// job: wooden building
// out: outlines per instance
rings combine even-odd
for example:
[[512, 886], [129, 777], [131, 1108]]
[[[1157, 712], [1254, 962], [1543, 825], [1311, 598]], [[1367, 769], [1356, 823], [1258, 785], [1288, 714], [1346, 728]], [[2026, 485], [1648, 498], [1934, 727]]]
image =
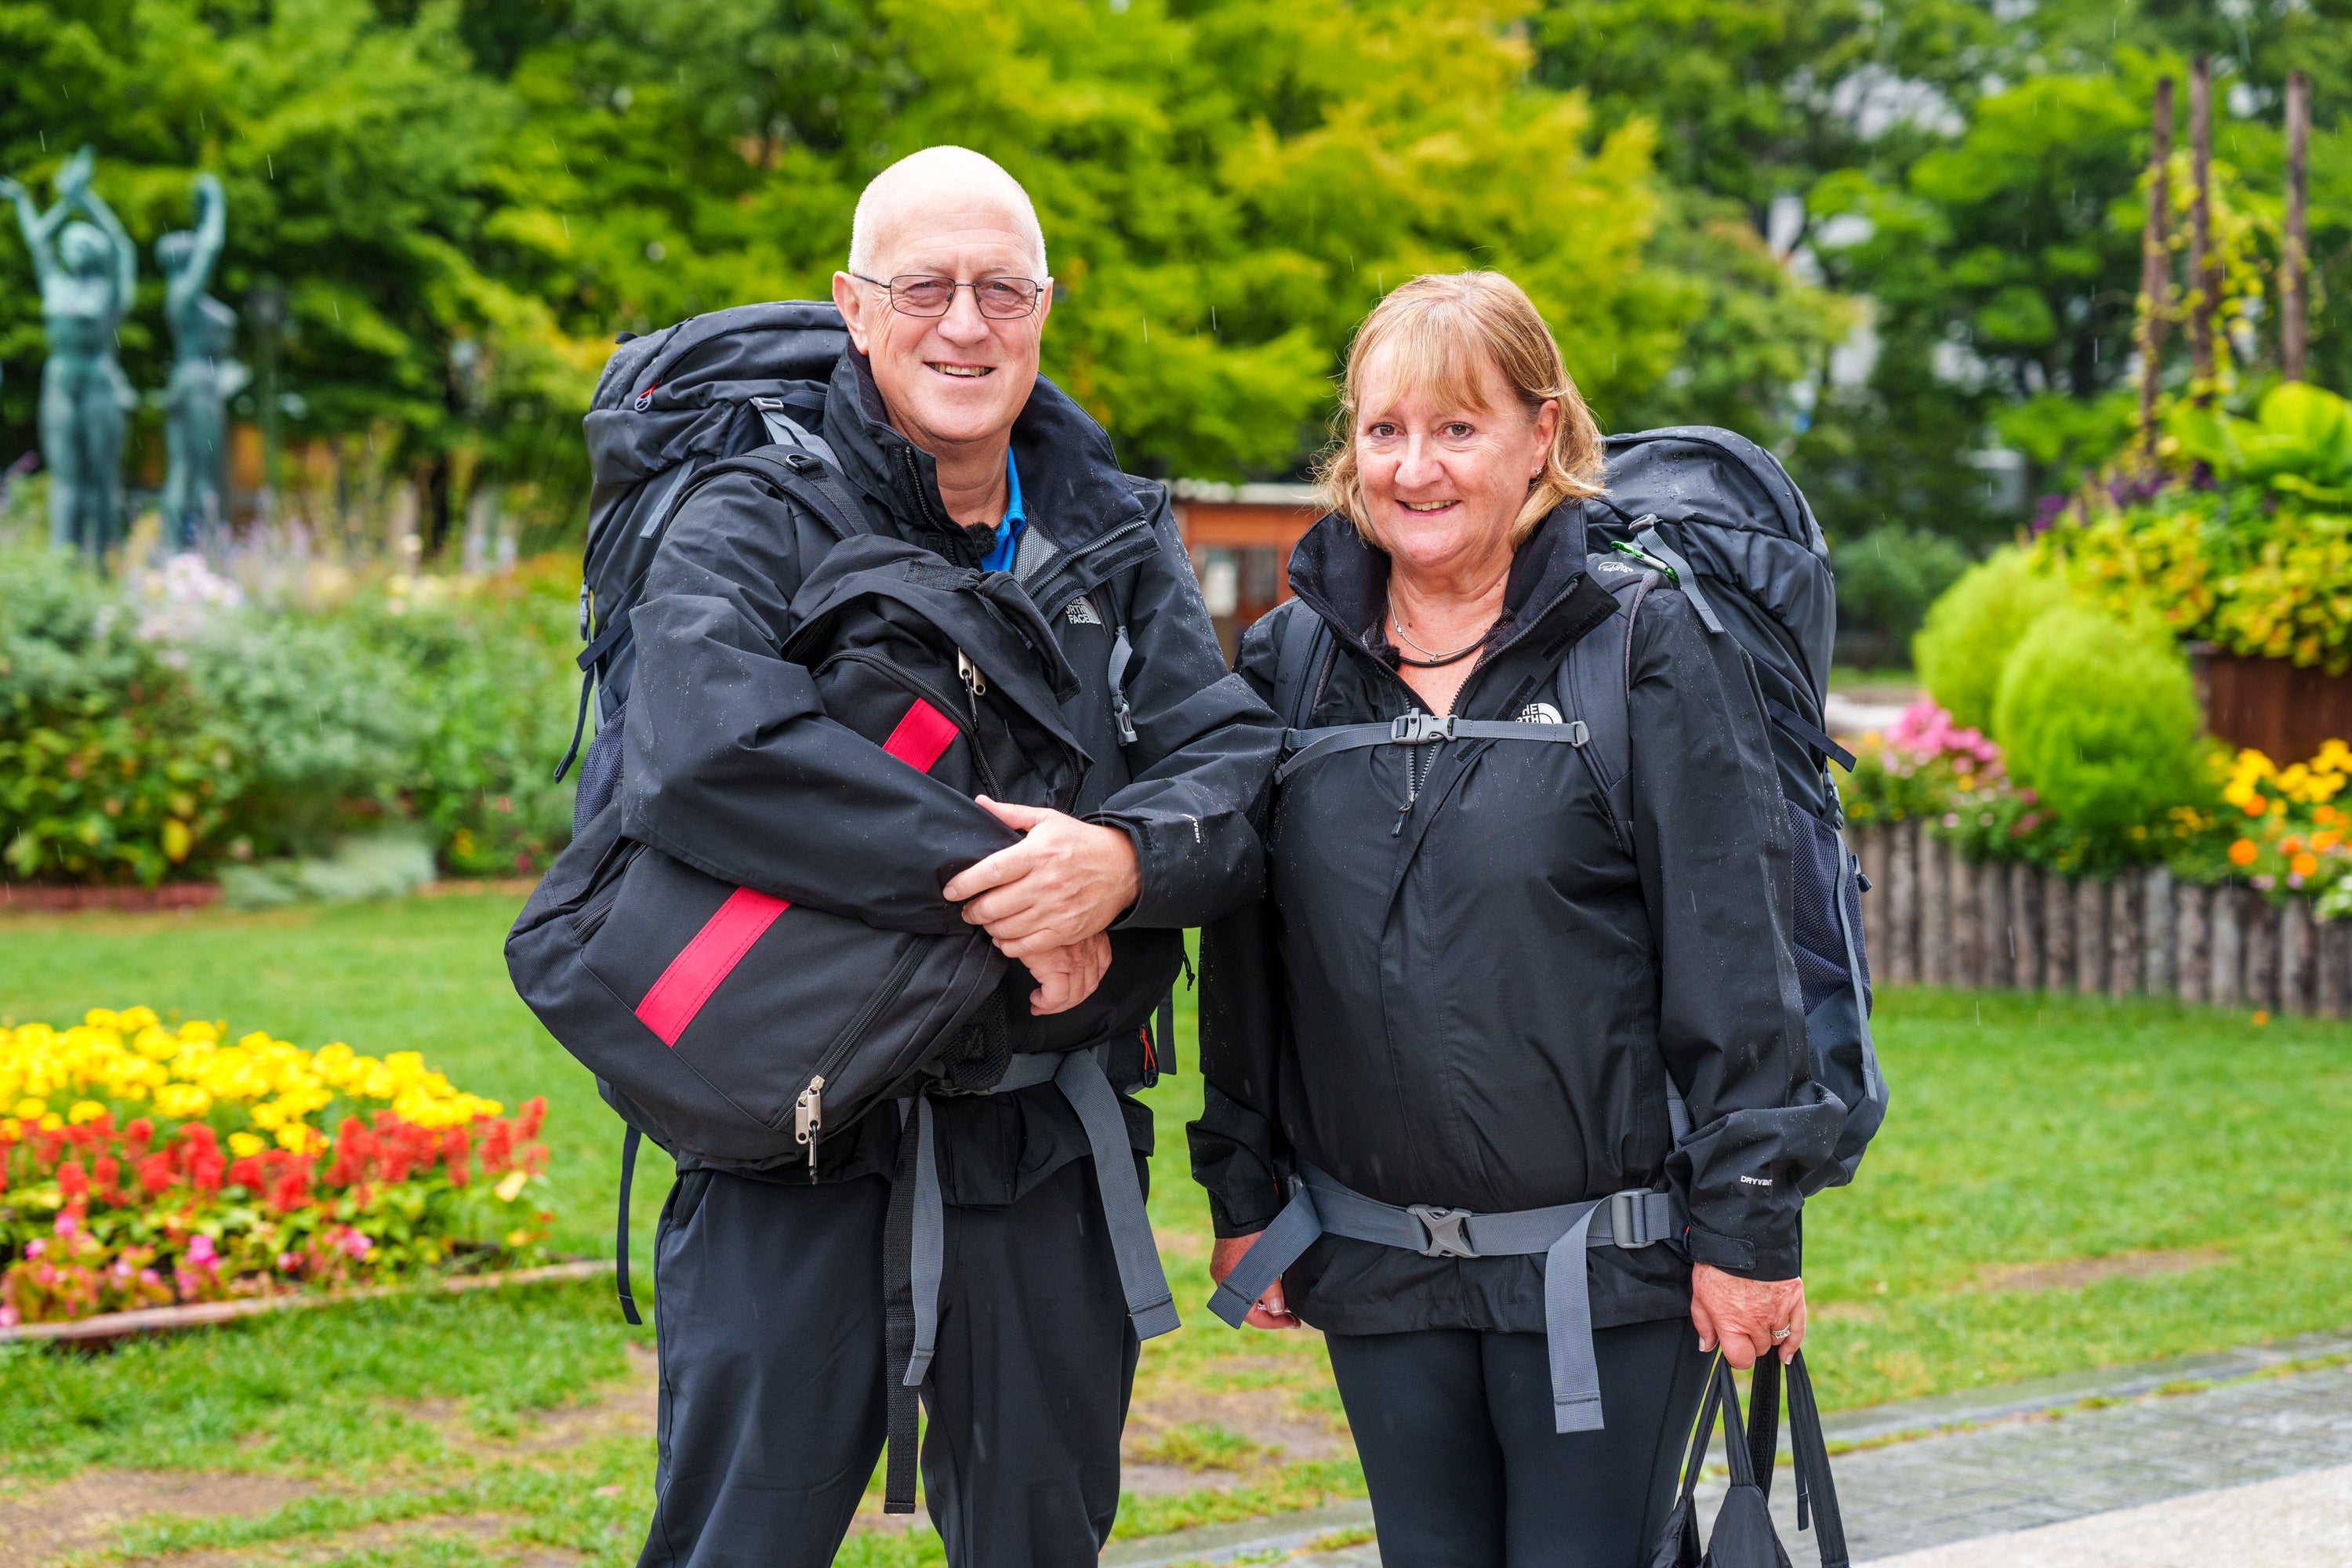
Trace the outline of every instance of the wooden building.
[[1322, 512], [1315, 486], [1292, 483], [1223, 484], [1180, 479], [1172, 485], [1175, 516], [1228, 660], [1232, 659], [1242, 630], [1289, 595], [1287, 574], [1291, 548]]

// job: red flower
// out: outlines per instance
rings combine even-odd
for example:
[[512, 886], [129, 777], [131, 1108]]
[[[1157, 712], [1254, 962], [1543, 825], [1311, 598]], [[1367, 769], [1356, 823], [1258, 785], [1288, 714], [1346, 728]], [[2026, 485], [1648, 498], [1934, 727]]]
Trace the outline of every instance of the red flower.
[[143, 1190], [151, 1197], [160, 1195], [173, 1186], [176, 1179], [172, 1154], [166, 1151], [148, 1154], [138, 1160], [136, 1167], [139, 1180]]
[[543, 1096], [533, 1096], [520, 1106], [516, 1130], [518, 1139], [527, 1142], [536, 1138], [543, 1122], [547, 1109], [547, 1103]]
[[100, 1154], [93, 1163], [93, 1183], [98, 1193], [110, 1203], [120, 1202], [121, 1163], [113, 1154]]
[[68, 1203], [86, 1198], [89, 1189], [89, 1174], [79, 1162], [76, 1160], [67, 1162], [58, 1168], [58, 1174], [59, 1187]]
[[310, 1198], [310, 1172], [306, 1165], [295, 1164], [289, 1166], [279, 1174], [270, 1190], [268, 1199], [270, 1205], [280, 1214], [288, 1213], [307, 1204]]
[[239, 1186], [257, 1196], [262, 1193], [267, 1181], [259, 1158], [256, 1156], [244, 1156], [234, 1161], [229, 1167], [226, 1178], [229, 1184]]
[[191, 1184], [202, 1193], [217, 1193], [222, 1186], [226, 1162], [215, 1150], [208, 1148], [193, 1155], [189, 1163]]
[[144, 1154], [152, 1142], [154, 1131], [152, 1121], [149, 1118], [142, 1117], [132, 1120], [122, 1131], [127, 1152], [134, 1157]]

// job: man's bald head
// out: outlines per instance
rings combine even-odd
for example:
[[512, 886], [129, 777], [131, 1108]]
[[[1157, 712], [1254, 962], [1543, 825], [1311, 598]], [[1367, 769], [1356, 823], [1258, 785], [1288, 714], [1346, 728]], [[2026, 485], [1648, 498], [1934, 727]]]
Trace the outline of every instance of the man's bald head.
[[1005, 217], [1034, 250], [1034, 276], [1042, 279], [1048, 275], [1045, 239], [1033, 203], [1020, 183], [991, 158], [961, 147], [942, 144], [911, 153], [876, 175], [860, 196], [854, 216], [847, 270], [878, 277], [902, 238], [911, 231], [974, 227], [973, 218]]

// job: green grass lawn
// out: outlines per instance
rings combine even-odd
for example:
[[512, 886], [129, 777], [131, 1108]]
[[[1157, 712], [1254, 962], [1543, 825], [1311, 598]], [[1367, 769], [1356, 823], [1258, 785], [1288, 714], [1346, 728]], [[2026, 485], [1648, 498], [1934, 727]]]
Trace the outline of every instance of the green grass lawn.
[[[1886, 994], [1877, 1034], [1895, 1096], [1891, 1123], [1854, 1186], [1820, 1197], [1808, 1219], [1814, 1361], [1827, 1402], [1842, 1406], [2339, 1327], [2352, 1312], [2352, 1028], [2145, 1004], [1908, 991]], [[307, 1479], [312, 1494], [236, 1519], [154, 1521], [129, 1527], [112, 1543], [126, 1554], [216, 1547], [307, 1563], [504, 1563], [537, 1544], [615, 1563], [635, 1558], [650, 1500], [651, 1442], [635, 1432], [549, 1444], [541, 1422], [621, 1379], [652, 1331], [622, 1324], [606, 1288], [582, 1284], [458, 1300], [384, 1301], [282, 1317], [86, 1356], [23, 1348], [0, 1352], [0, 1502], [87, 1468], [258, 1472]], [[365, 1052], [416, 1047], [463, 1088], [509, 1101], [545, 1092], [560, 1248], [608, 1253], [618, 1132], [590, 1083], [510, 994], [499, 947], [515, 900], [465, 897], [246, 915], [0, 917], [0, 1016], [67, 1022], [89, 1005], [148, 1005], [263, 1028], [308, 1047], [341, 1037]], [[1274, 1399], [1303, 1422], [1337, 1415], [1320, 1344], [1311, 1334], [1233, 1334], [1206, 1314], [1206, 1207], [1185, 1174], [1181, 1125], [1198, 1105], [1199, 1079], [1188, 1069], [1151, 1093], [1161, 1131], [1150, 1204], [1187, 1327], [1148, 1346], [1138, 1390], [1139, 1422], [1219, 1399]], [[1122, 1510], [1126, 1535], [1357, 1492], [1361, 1479], [1342, 1456], [1247, 1465], [1248, 1443], [1211, 1419], [1150, 1429], [1150, 1452], [1180, 1464], [1241, 1467], [1241, 1486], [1145, 1497]], [[934, 1537], [858, 1536], [841, 1561], [876, 1565], [937, 1561]], [[640, 1168], [635, 1251], [642, 1269], [667, 1169], [653, 1151]], [[2001, 1268], [2088, 1258], [2123, 1261], [2022, 1281]], [[497, 1520], [489, 1532], [448, 1521]]]

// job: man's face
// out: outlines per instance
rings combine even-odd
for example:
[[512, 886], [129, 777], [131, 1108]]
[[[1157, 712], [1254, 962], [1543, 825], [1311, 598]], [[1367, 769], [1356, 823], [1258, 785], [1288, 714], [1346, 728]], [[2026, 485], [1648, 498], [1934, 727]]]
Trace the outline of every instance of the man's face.
[[[856, 346], [867, 355], [893, 426], [935, 457], [961, 445], [1001, 443], [1028, 399], [1038, 368], [1042, 332], [1050, 307], [1050, 291], [1041, 296], [1034, 313], [1010, 321], [982, 316], [971, 290], [958, 289], [947, 314], [933, 319], [910, 316], [893, 310], [886, 290], [843, 271], [834, 275], [835, 295]], [[1016, 215], [992, 193], [937, 192], [903, 200], [877, 238], [875, 278], [928, 274], [966, 283], [986, 277], [1037, 278], [1037, 261]]]

